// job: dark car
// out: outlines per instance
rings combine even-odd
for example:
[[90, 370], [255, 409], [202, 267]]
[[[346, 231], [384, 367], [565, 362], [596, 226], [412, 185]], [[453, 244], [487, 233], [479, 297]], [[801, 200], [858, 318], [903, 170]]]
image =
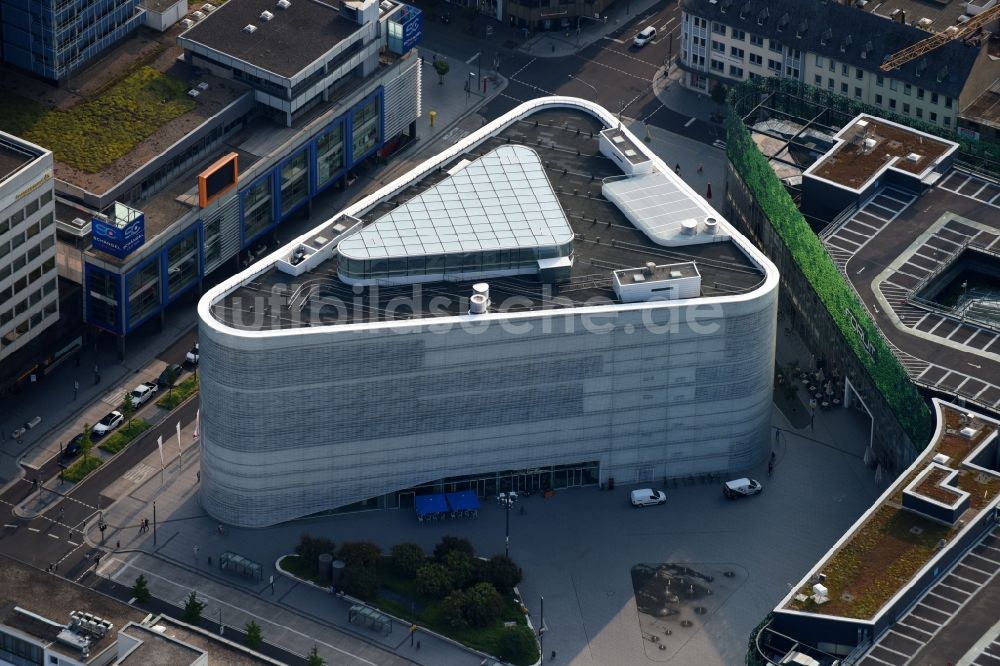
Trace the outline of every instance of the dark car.
[[176, 382], [182, 371], [181, 366], [176, 364], [169, 364], [160, 375], [157, 380], [157, 384], [160, 388], [170, 386], [170, 377]]
[[84, 437], [84, 433], [79, 433], [67, 444], [63, 450], [63, 457], [68, 459], [74, 457], [80, 453], [82, 449], [82, 441]]

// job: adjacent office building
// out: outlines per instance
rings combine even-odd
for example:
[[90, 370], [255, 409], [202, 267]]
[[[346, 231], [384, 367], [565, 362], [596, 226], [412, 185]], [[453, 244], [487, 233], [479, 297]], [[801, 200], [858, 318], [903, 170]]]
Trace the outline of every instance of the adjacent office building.
[[886, 57], [928, 37], [928, 31], [843, 4], [824, 0], [683, 0], [680, 67], [684, 70], [684, 85], [696, 91], [709, 92], [713, 81], [729, 84], [756, 77], [782, 77], [815, 86], [850, 99], [949, 129], [957, 129], [959, 112], [974, 103], [1000, 76], [1000, 67], [978, 43], [949, 42], [928, 54], [887, 73], [878, 69]]
[[17, 351], [22, 349], [59, 318], [56, 260], [56, 236], [53, 193], [54, 189], [52, 152], [0, 131], [0, 366]]
[[469, 488], [485, 497], [501, 491], [661, 481], [666, 477], [744, 470], [764, 460], [769, 450], [778, 276], [775, 267], [606, 110], [582, 99], [555, 97], [521, 105], [207, 293], [199, 303], [202, 452], [201, 499], [207, 511], [222, 522], [246, 526], [265, 526], [329, 510], [412, 506], [416, 494]]
[[143, 23], [145, 10], [141, 6], [141, 0], [0, 0], [0, 49], [3, 61], [46, 79], [61, 82], [134, 32]]

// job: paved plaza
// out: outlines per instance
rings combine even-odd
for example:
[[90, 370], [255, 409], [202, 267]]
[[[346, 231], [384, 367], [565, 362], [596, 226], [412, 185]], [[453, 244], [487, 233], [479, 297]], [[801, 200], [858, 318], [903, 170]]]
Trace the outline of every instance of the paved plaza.
[[[522, 499], [511, 514], [511, 556], [525, 569], [521, 590], [537, 627], [541, 597], [545, 598], [545, 652], [556, 651], [559, 662], [586, 665], [662, 663], [728, 666], [742, 661], [748, 634], [786, 592], [871, 503], [877, 495], [873, 472], [862, 463], [870, 426], [858, 413], [848, 410], [820, 411], [812, 428], [795, 429], [776, 408], [773, 423], [782, 433], [776, 446], [776, 469], [770, 479], [765, 468], [749, 471], [766, 485], [762, 495], [737, 501], [724, 500], [719, 483], [669, 483], [666, 488], [666, 505], [635, 510], [627, 501], [629, 487], [620, 485], [612, 492], [591, 488], [564, 489], [546, 500], [537, 495]], [[155, 595], [177, 604], [194, 588], [208, 601], [205, 616], [238, 627], [255, 618], [269, 640], [302, 654], [314, 640], [331, 663], [475, 664], [482, 657], [420, 633], [422, 650], [410, 647], [404, 625], [384, 637], [348, 624], [346, 603], [324, 592], [277, 575], [273, 595], [268, 584], [276, 558], [292, 551], [302, 533], [326, 536], [336, 541], [371, 540], [386, 548], [410, 540], [430, 549], [444, 534], [466, 537], [485, 556], [504, 552], [504, 510], [487, 501], [478, 519], [419, 524], [409, 510], [376, 511], [304, 520], [265, 530], [226, 529], [222, 535], [198, 503], [198, 448], [190, 428], [183, 433], [183, 467], [176, 457], [176, 440], [165, 443], [165, 471], [154, 453], [104, 493], [115, 502], [103, 515], [110, 526], [103, 545], [118, 550], [101, 561], [99, 573], [129, 586], [140, 572], [145, 574]], [[639, 617], [630, 572], [634, 565], [670, 562], [715, 575], [712, 597], [705, 597], [703, 616], [686, 609], [676, 618], [654, 622]], [[218, 556], [228, 550], [263, 564], [261, 581], [246, 581], [218, 571]], [[779, 361], [808, 360], [809, 354], [793, 336], [781, 333]], [[151, 502], [157, 503], [157, 535], [137, 529], [141, 518], [152, 518]], [[89, 541], [100, 543], [96, 520], [87, 533]], [[649, 627], [663, 631], [654, 645]], [[343, 629], [346, 633], [324, 631], [328, 626]]]

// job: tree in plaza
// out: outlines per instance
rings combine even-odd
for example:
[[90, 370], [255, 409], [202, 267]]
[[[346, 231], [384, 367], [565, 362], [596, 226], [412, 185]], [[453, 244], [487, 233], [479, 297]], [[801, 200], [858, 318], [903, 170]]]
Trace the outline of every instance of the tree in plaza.
[[721, 106], [725, 104], [728, 92], [728, 90], [724, 84], [716, 82], [710, 90], [710, 97], [717, 105]]
[[502, 596], [490, 583], [479, 583], [464, 592], [465, 600], [465, 618], [471, 625], [481, 627], [489, 626], [498, 620], [502, 615], [504, 603]]
[[328, 553], [332, 555], [336, 552], [335, 543], [331, 540], [324, 537], [313, 537], [308, 534], [301, 534], [300, 541], [295, 550], [296, 554], [300, 556], [305, 564], [310, 567], [311, 571], [318, 573], [319, 569], [319, 556]]
[[505, 555], [496, 555], [484, 564], [485, 574], [484, 579], [488, 582], [492, 583], [496, 590], [505, 595], [510, 594], [515, 586], [521, 581], [522, 575], [521, 569], [517, 566], [515, 562]]
[[257, 649], [262, 645], [263, 641], [261, 627], [253, 620], [245, 625], [245, 637], [244, 642], [246, 646], [252, 649]]
[[85, 424], [83, 430], [83, 436], [80, 443], [83, 463], [85, 466], [92, 453], [93, 447], [93, 442], [91, 434], [91, 427], [89, 424]]
[[183, 621], [193, 625], [200, 624], [202, 612], [206, 604], [198, 600], [196, 592], [192, 591], [185, 602], [182, 618]]
[[440, 611], [444, 620], [452, 627], [461, 629], [467, 627], [469, 623], [466, 617], [466, 612], [467, 600], [465, 592], [461, 590], [456, 590], [447, 595], [440, 604]]
[[122, 411], [123, 416], [128, 420], [128, 427], [130, 430], [132, 417], [135, 413], [136, 409], [131, 393], [127, 392], [125, 395], [123, 400]]
[[419, 568], [416, 575], [416, 584], [422, 595], [430, 599], [440, 599], [444, 597], [451, 591], [453, 579], [448, 570], [445, 566], [439, 563], [429, 563]]
[[345, 563], [345, 568], [348, 569], [359, 567], [375, 567], [379, 562], [381, 555], [381, 548], [372, 542], [348, 542], [341, 545], [336, 557]]
[[454, 589], [463, 589], [475, 582], [476, 567], [473, 558], [467, 553], [457, 550], [453, 550], [446, 555], [444, 564], [452, 578]]
[[497, 657], [508, 663], [534, 663], [539, 657], [538, 646], [534, 634], [526, 625], [519, 625], [505, 629], [501, 635], [498, 645]]
[[172, 398], [172, 392], [173, 388], [175, 388], [179, 373], [178, 371], [172, 370], [168, 368], [165, 379], [168, 390], [168, 398]]
[[318, 653], [318, 648], [315, 644], [313, 648], [307, 656], [306, 662], [307, 666], [325, 666], [326, 662]]
[[407, 577], [411, 577], [415, 576], [418, 569], [426, 563], [427, 557], [423, 550], [419, 545], [412, 543], [401, 543], [392, 547], [391, 552], [391, 565], [396, 572]]
[[132, 596], [139, 602], [143, 602], [147, 600], [151, 597], [151, 593], [148, 587], [148, 583], [144, 576], [140, 574], [137, 578], [131, 592]]
[[346, 566], [339, 582], [339, 588], [349, 595], [364, 600], [370, 600], [377, 594], [378, 586], [376, 571], [374, 567], [364, 566]]
[[436, 72], [439, 76], [439, 84], [443, 84], [443, 77], [450, 71], [450, 67], [447, 61], [440, 58], [434, 61], [433, 66]]
[[448, 553], [456, 550], [468, 554], [470, 557], [474, 555], [474, 550], [472, 545], [467, 539], [451, 536], [444, 536], [441, 540], [435, 547], [433, 555], [435, 560], [439, 562], [444, 562]]

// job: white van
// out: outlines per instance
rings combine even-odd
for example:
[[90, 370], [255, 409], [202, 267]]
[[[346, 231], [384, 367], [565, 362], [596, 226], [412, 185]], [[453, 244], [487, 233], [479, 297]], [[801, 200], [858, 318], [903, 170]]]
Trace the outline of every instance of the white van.
[[636, 48], [640, 48], [654, 39], [657, 33], [656, 28], [652, 26], [648, 26], [641, 31], [640, 31], [634, 39], [633, 44]]
[[739, 479], [728, 481], [724, 484], [724, 494], [726, 498], [732, 499], [754, 495], [761, 493], [763, 489], [762, 485], [758, 481], [748, 478]]
[[630, 496], [631, 504], [635, 507], [640, 507], [656, 505], [665, 503], [666, 499], [665, 493], [647, 488], [630, 491]]

